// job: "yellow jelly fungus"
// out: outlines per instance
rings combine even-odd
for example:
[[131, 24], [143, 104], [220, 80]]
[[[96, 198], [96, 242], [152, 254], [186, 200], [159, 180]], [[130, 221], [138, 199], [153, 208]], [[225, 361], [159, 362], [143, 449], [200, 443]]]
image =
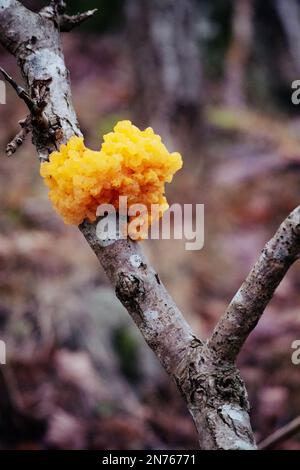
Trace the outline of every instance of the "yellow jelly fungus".
[[[119, 196], [127, 196], [127, 203], [128, 207], [134, 204], [144, 204], [150, 211], [152, 203], [160, 205], [159, 217], [169, 207], [164, 194], [166, 182], [170, 183], [176, 171], [182, 167], [182, 158], [178, 152], [169, 153], [161, 141], [160, 136], [155, 134], [150, 127], [142, 131], [135, 126], [129, 121], [119, 121], [113, 131], [105, 135], [100, 151], [94, 151], [85, 147], [82, 137], [72, 136], [66, 145], [61, 145], [60, 150], [52, 153], [49, 157], [49, 161], [41, 164], [41, 174], [50, 190], [49, 197], [55, 209], [63, 218], [65, 223], [79, 225], [85, 218], [93, 222], [96, 218], [97, 207], [102, 204], [111, 204], [118, 210], [119, 204]], [[148, 224], [152, 222], [150, 217]]]

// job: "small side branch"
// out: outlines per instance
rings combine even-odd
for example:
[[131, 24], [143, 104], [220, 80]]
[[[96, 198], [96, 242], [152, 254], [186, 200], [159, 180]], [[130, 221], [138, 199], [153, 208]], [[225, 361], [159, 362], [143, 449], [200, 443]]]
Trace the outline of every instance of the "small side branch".
[[32, 88], [33, 98], [28, 94], [26, 90], [19, 85], [17, 83], [4, 69], [0, 67], [0, 71], [3, 76], [16, 92], [19, 98], [23, 100], [29, 109], [30, 113], [27, 117], [19, 122], [21, 129], [13, 139], [6, 147], [6, 153], [8, 157], [14, 154], [23, 143], [27, 135], [33, 128], [35, 126], [42, 131], [48, 130], [52, 132], [51, 124], [43, 111], [47, 105], [47, 98], [49, 91], [49, 83], [51, 82], [51, 78], [47, 80], [39, 82]]
[[30, 111], [32, 111], [35, 105], [35, 101], [31, 99], [28, 93], [20, 86], [17, 83], [4, 69], [0, 67], [0, 71], [4, 78], [12, 87], [16, 92], [19, 97], [24, 101]]
[[70, 31], [77, 26], [84, 22], [90, 18], [95, 15], [95, 13], [99, 10], [95, 9], [92, 9], [94, 10], [89, 10], [85, 12], [70, 16], [68, 15], [62, 15], [59, 19], [59, 20], [58, 24], [61, 32], [68, 32]]
[[52, 0], [50, 4], [41, 10], [39, 14], [44, 17], [50, 19], [55, 22], [55, 23], [61, 32], [68, 32], [85, 21], [94, 16], [98, 9], [89, 10], [85, 12], [74, 15], [69, 15], [65, 14], [66, 8], [66, 3], [62, 0]]
[[248, 276], [232, 300], [225, 313], [221, 318], [216, 327], [209, 341], [209, 346], [218, 356], [221, 360], [234, 361], [248, 336], [256, 325], [279, 284], [292, 264], [299, 258], [300, 248], [300, 206], [298, 206], [285, 220], [280, 226], [277, 232], [271, 240], [267, 243], [262, 251], [261, 255]]
[[293, 420], [289, 423], [276, 431], [260, 443], [258, 447], [259, 450], [266, 450], [274, 448], [278, 444], [283, 442], [292, 436], [300, 432], [300, 416], [299, 416]]
[[13, 141], [9, 142], [6, 148], [6, 155], [9, 157], [13, 155], [17, 150], [24, 142], [28, 134], [32, 129], [31, 116], [27, 116], [27, 118], [18, 122], [21, 127], [21, 129], [17, 134], [12, 140]]

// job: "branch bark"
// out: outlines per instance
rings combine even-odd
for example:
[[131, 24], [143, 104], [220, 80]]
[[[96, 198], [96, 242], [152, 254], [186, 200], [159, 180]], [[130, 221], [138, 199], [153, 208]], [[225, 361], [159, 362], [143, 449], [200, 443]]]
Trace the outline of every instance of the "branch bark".
[[60, 17], [59, 22], [59, 27], [61, 32], [69, 32], [74, 28], [87, 20], [93, 16], [97, 11], [97, 9], [93, 9], [80, 14], [70, 16], [65, 14]]
[[[209, 341], [204, 342], [197, 338], [161, 282], [157, 274], [141, 251], [139, 244], [130, 240], [117, 239], [103, 242], [97, 231], [97, 223], [84, 222], [79, 228], [103, 267], [118, 297], [134, 320], [147, 342], [178, 387], [194, 420], [198, 432], [201, 449], [256, 449], [249, 418], [249, 407], [246, 389], [233, 360], [248, 333], [254, 326], [259, 316], [254, 310], [258, 307], [261, 312], [290, 264], [296, 258], [299, 247], [299, 209], [297, 209], [283, 225], [277, 237], [268, 246], [248, 280], [249, 287], [255, 286], [256, 301], [248, 298], [242, 287], [240, 297], [236, 298]], [[31, 12], [16, 0], [0, 0], [0, 41], [17, 59], [25, 81], [28, 95], [35, 101], [42, 99], [45, 103], [43, 121], [35, 119], [31, 111], [31, 119], [33, 130], [33, 140], [41, 160], [47, 159], [50, 153], [73, 135], [81, 135], [75, 112], [72, 104], [69, 75], [65, 65], [57, 14], [64, 14], [64, 1], [52, 1], [45, 15], [45, 9], [38, 14]], [[229, 339], [234, 351], [224, 343]], [[256, 283], [255, 275], [259, 276]]]
[[6, 150], [6, 154], [8, 157], [12, 156], [23, 143], [25, 141], [26, 137], [28, 134], [32, 129], [31, 121], [31, 117], [29, 115], [28, 117], [24, 119], [19, 121], [19, 126], [20, 124], [21, 129], [17, 134], [7, 145]]
[[292, 264], [299, 258], [300, 248], [300, 206], [298, 206], [285, 220], [280, 226], [273, 238], [267, 243], [262, 251], [261, 255], [248, 276], [230, 303], [227, 310], [217, 325], [209, 341], [209, 345], [221, 359], [225, 359], [234, 362], [242, 346], [249, 335], [255, 327], [279, 284]]

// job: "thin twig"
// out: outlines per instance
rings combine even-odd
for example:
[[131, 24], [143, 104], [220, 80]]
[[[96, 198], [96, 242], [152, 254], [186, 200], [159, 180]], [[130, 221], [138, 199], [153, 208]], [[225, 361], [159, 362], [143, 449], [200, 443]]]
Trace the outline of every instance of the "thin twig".
[[92, 9], [94, 10], [89, 10], [85, 12], [70, 16], [68, 15], [63, 15], [60, 17], [58, 22], [59, 26], [61, 32], [68, 32], [88, 19], [95, 15], [95, 14], [98, 10], [96, 9]]
[[25, 89], [18, 85], [16, 81], [1, 67], [0, 66], [0, 71], [5, 79], [12, 87], [16, 92], [19, 97], [25, 102], [30, 111], [32, 111], [35, 105], [35, 102], [29, 95], [25, 90]]
[[273, 448], [278, 444], [286, 440], [290, 437], [300, 432], [300, 416], [299, 416], [281, 428], [277, 430], [272, 434], [261, 442], [258, 446], [258, 450], [265, 450]]
[[8, 157], [12, 156], [17, 150], [24, 142], [26, 138], [26, 137], [31, 130], [32, 125], [31, 120], [31, 116], [27, 116], [24, 120], [19, 121], [19, 125], [21, 126], [21, 129], [15, 137], [8, 144], [6, 148], [6, 153]]
[[66, 3], [62, 0], [52, 0], [49, 5], [41, 9], [39, 13], [42, 17], [48, 18], [54, 21], [59, 28], [61, 32], [68, 32], [85, 21], [92, 17], [98, 10], [97, 8], [95, 9], [73, 15], [69, 15], [65, 14], [66, 8]]

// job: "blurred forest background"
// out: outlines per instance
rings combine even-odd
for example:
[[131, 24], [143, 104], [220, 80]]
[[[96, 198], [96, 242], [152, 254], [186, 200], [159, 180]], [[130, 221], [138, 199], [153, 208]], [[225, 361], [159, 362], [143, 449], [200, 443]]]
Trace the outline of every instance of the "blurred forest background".
[[[184, 154], [184, 167], [167, 190], [170, 203], [205, 203], [205, 248], [198, 252], [185, 251], [182, 241], [146, 241], [143, 246], [177, 303], [200, 336], [209, 334], [268, 239], [281, 221], [300, 202], [300, 111], [291, 101], [291, 82], [300, 78], [300, 0], [94, 0], [71, 1], [70, 12], [98, 7], [100, 13], [75, 31], [64, 35], [64, 50], [72, 81], [73, 98], [87, 144], [98, 149], [103, 135], [120, 119], [129, 118], [140, 127], [151, 125], [162, 135], [170, 150], [176, 148]], [[24, 104], [7, 88], [7, 104], [0, 106], [0, 338], [7, 342], [7, 366], [0, 366], [0, 448], [18, 449], [197, 449], [197, 437], [183, 401], [113, 293], [95, 257], [77, 229], [64, 224], [51, 208], [41, 179], [35, 150], [30, 141], [11, 159], [5, 159], [5, 146], [18, 130], [18, 120], [26, 115]], [[239, 359], [239, 365], [248, 388], [253, 426], [258, 441], [300, 414], [300, 367], [291, 363], [292, 342], [300, 338], [300, 267], [297, 263], [283, 281], [260, 323], [249, 339]], [[0, 49], [0, 65], [21, 82], [14, 58]], [[277, 448], [300, 449], [300, 434], [288, 439]], [[36, 11], [47, 3], [37, 0], [22, 2]]]

